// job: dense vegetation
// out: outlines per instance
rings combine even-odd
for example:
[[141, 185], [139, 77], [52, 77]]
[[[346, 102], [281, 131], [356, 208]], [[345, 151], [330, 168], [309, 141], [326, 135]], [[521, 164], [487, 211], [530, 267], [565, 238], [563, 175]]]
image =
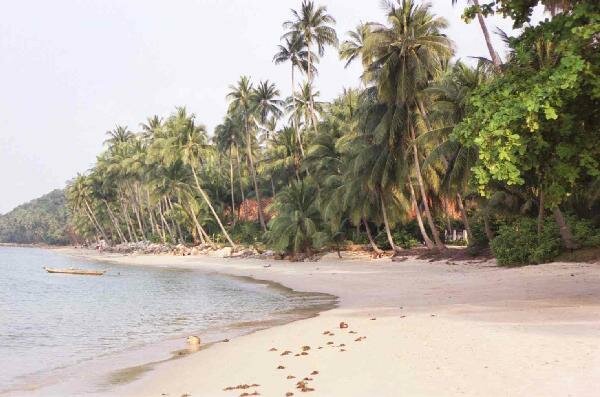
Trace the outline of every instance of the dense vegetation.
[[66, 202], [65, 191], [57, 189], [39, 198], [18, 206], [10, 212], [4, 215], [0, 215], [0, 243], [27, 244], [67, 244], [72, 241], [71, 234], [69, 227], [69, 217]]
[[[535, 27], [526, 26], [518, 37], [505, 37], [510, 50], [504, 63], [494, 50], [482, 14], [500, 12], [513, 17], [517, 26], [527, 22], [536, 1], [501, 0], [481, 5], [476, 0], [465, 11], [465, 19], [477, 18], [488, 45], [491, 60], [481, 59], [474, 67], [460, 61], [453, 62], [453, 41], [443, 33], [448, 22], [432, 13], [428, 5], [409, 0], [387, 1], [382, 21], [361, 23], [339, 44], [334, 18], [324, 7], [305, 0], [283, 25], [285, 31], [272, 61], [289, 65], [291, 95], [285, 99], [273, 83], [241, 76], [226, 95], [230, 107], [212, 135], [183, 107], [164, 118], [152, 116], [135, 132], [120, 126], [109, 132], [105, 149], [90, 172], [77, 176], [67, 189], [76, 231], [89, 238], [100, 237], [114, 243], [143, 240], [214, 244], [256, 244], [294, 253], [308, 253], [322, 246], [339, 246], [347, 241], [370, 244], [375, 254], [386, 248], [397, 252], [421, 243], [429, 249], [446, 250], [445, 231], [464, 227], [473, 252], [490, 244], [500, 263], [537, 263], [553, 259], [562, 250], [597, 244], [600, 215], [600, 134], [598, 130], [600, 85], [600, 7], [596, 1], [544, 1], [553, 16]], [[346, 89], [330, 103], [321, 102], [314, 81], [319, 59], [336, 47], [344, 63], [359, 62], [363, 68], [360, 88]], [[585, 239], [574, 230], [587, 227]]]

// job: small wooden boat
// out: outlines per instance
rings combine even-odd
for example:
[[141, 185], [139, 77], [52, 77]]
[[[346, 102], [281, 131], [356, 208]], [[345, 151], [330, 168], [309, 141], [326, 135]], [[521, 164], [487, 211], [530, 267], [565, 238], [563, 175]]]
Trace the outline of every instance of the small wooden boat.
[[43, 267], [49, 273], [75, 274], [76, 275], [103, 275], [106, 271], [93, 270], [81, 269], [76, 269], [72, 268], [66, 269], [59, 269]]

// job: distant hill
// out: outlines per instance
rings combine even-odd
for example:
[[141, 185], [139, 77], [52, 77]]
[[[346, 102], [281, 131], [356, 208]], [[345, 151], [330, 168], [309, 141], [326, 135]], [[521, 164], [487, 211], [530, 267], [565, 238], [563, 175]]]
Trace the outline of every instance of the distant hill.
[[57, 189], [41, 197], [21, 205], [4, 215], [0, 215], [0, 243], [33, 244], [37, 244], [41, 243], [58, 245], [63, 244], [67, 244], [70, 242], [69, 233], [69, 217], [64, 190]]

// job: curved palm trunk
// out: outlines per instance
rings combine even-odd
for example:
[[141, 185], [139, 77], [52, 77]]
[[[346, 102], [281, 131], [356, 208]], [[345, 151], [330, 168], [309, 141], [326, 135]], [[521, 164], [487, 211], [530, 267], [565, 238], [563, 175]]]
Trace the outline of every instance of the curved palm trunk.
[[87, 200], [84, 200], [87, 208], [95, 225], [102, 235], [105, 241], [108, 242], [109, 240], [104, 230], [101, 225], [98, 221]]
[[155, 221], [151, 207], [150, 193], [148, 189], [146, 187], [146, 208], [148, 212], [149, 219], [151, 226], [151, 233], [154, 234], [158, 234]]
[[129, 218], [126, 206], [124, 203], [122, 196], [119, 200], [119, 202], [121, 207], [121, 211], [122, 215], [125, 220], [125, 223], [127, 227], [128, 237], [129, 235], [129, 241], [133, 242], [136, 241], [137, 243], [137, 237], [132, 233], [132, 229]]
[[232, 146], [230, 146], [229, 148], [229, 152], [230, 174], [230, 184], [231, 198], [231, 202], [232, 208], [231, 206], [232, 222], [235, 227], [236, 219], [234, 191], [234, 182], [233, 169], [233, 165]]
[[264, 232], [267, 230], [262, 209], [262, 205], [256, 175], [256, 171], [254, 165], [251, 147], [251, 138], [249, 129], [247, 124], [247, 120], [245, 120], [245, 125], [247, 137], [247, 142], [246, 144], [249, 163], [256, 195], [259, 220], [261, 226]]
[[395, 245], [391, 232], [387, 215], [387, 211], [385, 205], [383, 197], [380, 193], [380, 197], [381, 209], [383, 217], [384, 225], [387, 237], [391, 247], [394, 252], [397, 252], [401, 250]]
[[415, 192], [411, 182], [409, 180], [409, 186], [411, 195], [411, 199], [413, 207], [414, 208], [419, 228], [424, 241], [427, 248], [432, 249], [436, 246], [435, 245], [428, 235], [423, 222], [421, 214], [420, 209], [417, 202]]
[[433, 220], [429, 206], [428, 199], [425, 189], [424, 183], [421, 172], [420, 165], [418, 157], [418, 151], [416, 142], [416, 138], [413, 126], [411, 124], [411, 132], [413, 143], [413, 155], [415, 170], [424, 207], [424, 213], [433, 236], [436, 247], [440, 249], [446, 249], [439, 236], [437, 229]]
[[107, 200], [103, 199], [103, 203], [104, 202], [107, 209], [107, 211], [119, 238], [121, 243], [125, 243], [126, 241], [125, 237], [121, 231], [115, 216], [108, 203]]
[[[477, 12], [477, 17], [483, 34], [486, 42], [486, 45], [490, 54], [492, 61], [497, 69], [501, 64], [500, 58], [494, 49], [491, 40], [488, 29], [482, 14], [479, 12]], [[473, 0], [473, 4], [479, 8], [479, 0]]]
[[221, 230], [231, 246], [235, 249], [236, 247], [235, 243], [232, 240], [223, 225], [211, 202], [207, 195], [201, 187], [193, 164], [191, 167], [193, 175], [197, 189], [206, 203], [209, 207], [211, 211]]
[[361, 220], [365, 228], [366, 233], [371, 246], [373, 250], [377, 255], [380, 255], [384, 252], [378, 247], [373, 238], [369, 227], [368, 224], [364, 218], [361, 219]]
[[91, 215], [88, 211], [88, 209], [84, 207], [83, 209], [87, 217], [92, 224], [94, 228], [96, 231], [96, 240], [98, 240], [98, 235], [102, 234], [101, 231]]
[[467, 232], [467, 236], [468, 240], [472, 240], [472, 233], [470, 225], [465, 208], [464, 207], [463, 201], [462, 197], [460, 193], [457, 193], [457, 200], [463, 223]]
[[[160, 215], [163, 225], [163, 230], [166, 229], [169, 235], [170, 239], [174, 242], [175, 238], [172, 230], [164, 215], [164, 213], [162, 209], [162, 202], [159, 202], [159, 209]], [[164, 238], [164, 239], [166, 243], [166, 238]]]

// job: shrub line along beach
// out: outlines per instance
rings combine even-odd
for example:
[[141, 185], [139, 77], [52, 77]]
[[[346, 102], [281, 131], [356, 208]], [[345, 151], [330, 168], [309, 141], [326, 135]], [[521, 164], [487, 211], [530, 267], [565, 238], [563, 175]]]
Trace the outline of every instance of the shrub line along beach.
[[[302, 389], [314, 396], [399, 396], [480, 395], [495, 396], [566, 395], [594, 396], [600, 384], [600, 305], [595, 297], [600, 293], [600, 269], [594, 264], [558, 263], [512, 268], [497, 267], [493, 261], [465, 262], [454, 264], [409, 258], [401, 263], [342, 252], [342, 260], [331, 254], [316, 262], [299, 262], [195, 256], [105, 254], [83, 249], [59, 249], [64, 253], [89, 259], [144, 266], [177, 267], [273, 281], [298, 291], [329, 293], [339, 297], [339, 307], [325, 311], [316, 317], [270, 328], [220, 343], [181, 359], [158, 365], [133, 382], [111, 389], [109, 395], [134, 396], [165, 395], [217, 396], [230, 397], [257, 392], [264, 396], [304, 395]], [[347, 323], [349, 328], [340, 328], [340, 323]]]

